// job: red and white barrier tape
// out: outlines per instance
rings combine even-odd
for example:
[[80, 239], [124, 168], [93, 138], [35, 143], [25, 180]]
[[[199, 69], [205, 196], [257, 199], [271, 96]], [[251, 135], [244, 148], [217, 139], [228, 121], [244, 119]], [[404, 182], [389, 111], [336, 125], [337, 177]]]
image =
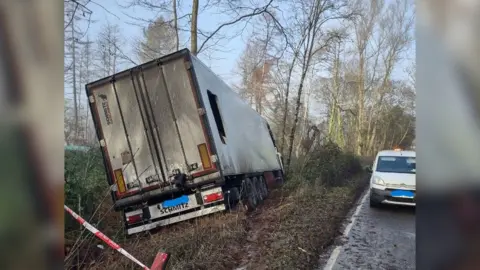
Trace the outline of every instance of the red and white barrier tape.
[[[140, 266], [145, 270], [150, 270], [150, 268], [149, 268], [127, 252], [116, 243], [102, 233], [97, 229], [87, 222], [81, 217], [68, 207], [64, 204], [64, 209], [70, 214], [83, 226], [91, 232], [97, 237], [103, 241], [111, 247], [119, 252], [126, 257]], [[165, 254], [165, 258], [162, 257], [162, 259], [167, 259]]]

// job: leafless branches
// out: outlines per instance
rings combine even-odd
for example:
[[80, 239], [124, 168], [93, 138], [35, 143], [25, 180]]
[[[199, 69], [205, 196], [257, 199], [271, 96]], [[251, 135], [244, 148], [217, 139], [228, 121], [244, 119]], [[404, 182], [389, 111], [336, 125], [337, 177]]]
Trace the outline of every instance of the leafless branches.
[[[358, 155], [369, 155], [382, 148], [389, 148], [396, 144], [408, 145], [412, 143], [415, 134], [415, 66], [413, 62], [402, 74], [402, 67], [413, 42], [413, 13], [407, 0], [384, 1], [380, 0], [294, 0], [280, 3], [276, 0], [241, 1], [231, 0], [123, 0], [119, 5], [123, 10], [117, 15], [99, 1], [83, 0], [65, 1], [69, 3], [65, 16], [66, 46], [65, 77], [67, 84], [78, 90], [88, 81], [111, 75], [123, 67], [136, 65], [187, 46], [209, 64], [221, 57], [220, 53], [236, 53], [237, 48], [221, 46], [237, 36], [248, 36], [237, 66], [238, 75], [233, 78], [240, 93], [258, 113], [267, 119], [286, 159], [285, 165], [291, 173], [297, 164], [301, 165], [320, 142], [331, 141], [345, 151], [354, 152]], [[81, 96], [67, 97], [65, 109], [65, 137], [71, 142], [81, 142], [77, 137], [89, 128], [84, 122], [90, 121], [85, 111], [86, 105]], [[138, 40], [127, 36], [120, 25], [101, 22], [101, 32], [94, 36], [89, 29], [90, 16], [82, 17], [84, 9], [92, 5], [130, 26], [137, 27], [141, 36]], [[205, 27], [205, 13], [229, 17], [214, 27]], [[131, 12], [134, 8], [148, 9], [148, 17]], [[80, 115], [76, 124], [74, 112]], [[73, 99], [79, 102], [78, 106], [73, 106]], [[90, 238], [81, 238], [87, 243]]]
[[[206, 38], [200, 46], [197, 53], [201, 52], [206, 43], [216, 34], [225, 27], [235, 24], [245, 19], [266, 13], [273, 1], [274, 0], [270, 0], [266, 5], [260, 8], [255, 8], [252, 12], [245, 14], [244, 14], [233, 20], [222, 24], [219, 26], [208, 36]], [[270, 13], [271, 16], [274, 17]]]

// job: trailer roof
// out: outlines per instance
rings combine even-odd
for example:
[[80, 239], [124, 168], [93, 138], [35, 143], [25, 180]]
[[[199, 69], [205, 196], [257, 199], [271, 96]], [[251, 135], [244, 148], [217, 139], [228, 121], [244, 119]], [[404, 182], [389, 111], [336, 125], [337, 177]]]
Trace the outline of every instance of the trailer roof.
[[87, 95], [89, 95], [90, 89], [95, 87], [101, 85], [112, 82], [117, 78], [121, 78], [129, 75], [133, 71], [139, 68], [147, 67], [153, 65], [159, 65], [191, 54], [189, 48], [185, 48], [180, 50], [164, 56], [155, 59], [135, 66], [131, 68], [124, 70], [108, 76], [86, 84], [85, 87], [86, 87]]

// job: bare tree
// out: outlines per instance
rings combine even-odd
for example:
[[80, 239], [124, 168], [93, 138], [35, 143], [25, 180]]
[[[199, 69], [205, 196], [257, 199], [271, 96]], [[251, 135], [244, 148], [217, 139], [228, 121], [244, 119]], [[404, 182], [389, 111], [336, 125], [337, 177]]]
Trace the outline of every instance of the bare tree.
[[[391, 79], [392, 73], [401, 58], [403, 53], [409, 48], [412, 40], [411, 30], [413, 26], [413, 15], [409, 11], [409, 2], [398, 0], [389, 5], [379, 17], [377, 22], [373, 22], [374, 27], [378, 22], [378, 34], [374, 37], [373, 54], [376, 55], [373, 62], [370, 78], [365, 74], [363, 78], [370, 81], [370, 85], [363, 84], [358, 86], [364, 91], [368, 89], [368, 93], [371, 98], [368, 115], [365, 115], [366, 111], [362, 111], [363, 121], [367, 120], [366, 127], [363, 123], [360, 128], [361, 132], [356, 135], [362, 139], [362, 143], [357, 145], [357, 154], [371, 154], [375, 151], [374, 147], [377, 134], [377, 114], [381, 113], [387, 103], [385, 100], [389, 94], [394, 95]], [[368, 68], [368, 59], [366, 59], [366, 68]]]
[[124, 60], [124, 55], [120, 48], [125, 45], [125, 41], [121, 33], [119, 25], [109, 23], [107, 22], [103, 27], [100, 32], [97, 38], [96, 43], [97, 46], [96, 51], [97, 57], [96, 65], [103, 77], [108, 76], [113, 74], [117, 72], [119, 66]]
[[71, 85], [71, 90], [73, 105], [74, 137], [78, 139], [80, 131], [79, 129], [80, 125], [80, 107], [79, 103], [80, 97], [79, 93], [81, 88], [78, 84], [82, 82], [78, 78], [79, 72], [81, 72], [78, 59], [81, 46], [86, 44], [83, 40], [86, 35], [86, 31], [82, 25], [82, 24], [87, 23], [87, 28], [91, 22], [90, 17], [92, 13], [90, 9], [86, 6], [89, 1], [85, 0], [82, 1], [78, 0], [71, 0], [63, 2], [65, 3], [64, 11], [64, 15], [65, 51], [64, 64], [65, 62], [65, 82], [67, 85]]
[[318, 83], [319, 87], [317, 94], [325, 105], [328, 111], [327, 114], [328, 123], [327, 132], [327, 138], [335, 143], [341, 148], [345, 147], [344, 126], [344, 118], [343, 114], [348, 111], [351, 106], [349, 104], [346, 91], [348, 91], [347, 85], [345, 82], [345, 78], [344, 59], [342, 59], [342, 54], [345, 53], [345, 39], [340, 39], [331, 46], [326, 55], [327, 59], [326, 67], [330, 76], [329, 78], [321, 78]]
[[96, 79], [96, 75], [94, 63], [94, 49], [93, 47], [94, 43], [90, 39], [88, 35], [81, 49], [80, 54], [80, 59], [79, 82], [80, 84], [78, 88], [80, 89], [79, 102], [79, 108], [81, 115], [81, 134], [82, 141], [85, 145], [93, 136], [90, 131], [91, 123], [91, 119], [89, 113], [88, 105], [88, 101], [86, 96], [83, 90], [84, 85]]
[[178, 48], [178, 36], [176, 30], [170, 24], [165, 21], [163, 17], [158, 17], [156, 20], [143, 30], [143, 40], [139, 42], [137, 50], [138, 55], [142, 62], [145, 62], [157, 58], [175, 51], [176, 48]]
[[172, 0], [173, 8], [172, 6], [173, 12], [173, 28], [175, 32], [175, 50], [179, 50], [180, 42], [179, 30], [178, 25], [178, 15], [177, 4], [177, 0]]
[[[268, 14], [273, 17], [273, 8], [272, 6], [273, 0], [269, 0], [267, 3], [258, 5], [251, 3], [245, 7], [243, 2], [227, 0], [213, 0], [203, 2], [199, 0], [192, 0], [192, 6], [190, 12], [185, 14], [179, 15], [176, 1], [172, 6], [171, 1], [159, 0], [127, 0], [125, 5], [121, 5], [126, 9], [136, 6], [139, 6], [150, 10], [157, 14], [173, 14], [173, 20], [167, 22], [172, 24], [178, 36], [180, 36], [179, 32], [183, 32], [188, 35], [190, 42], [190, 51], [196, 55], [208, 49], [213, 49], [212, 46], [219, 42], [217, 41], [223, 37], [220, 32], [229, 27], [241, 23], [248, 23], [251, 18], [264, 14]], [[198, 19], [201, 13], [214, 7], [218, 9], [221, 6], [225, 8], [224, 13], [231, 14], [232, 19], [218, 25], [215, 29], [208, 31], [199, 28]], [[128, 16], [132, 19], [141, 23], [153, 23], [150, 20], [133, 16]], [[281, 28], [280, 24], [277, 19], [273, 19], [274, 23]], [[186, 25], [181, 23], [181, 21], [187, 21]]]
[[297, 125], [298, 122], [303, 90], [306, 76], [310, 68], [315, 56], [323, 52], [336, 40], [340, 37], [340, 33], [336, 30], [328, 29], [325, 24], [334, 20], [346, 19], [350, 17], [352, 13], [345, 9], [346, 3], [341, 1], [325, 0], [323, 1], [309, 1], [300, 3], [299, 10], [308, 16], [299, 24], [300, 30], [300, 35], [298, 42], [301, 46], [299, 61], [300, 69], [300, 78], [297, 90], [296, 104], [293, 124], [289, 136], [289, 147], [287, 153], [287, 157], [285, 165], [288, 168], [290, 164]]
[[[265, 5], [258, 7], [251, 7], [244, 13], [239, 13], [234, 19], [227, 22], [221, 24], [214, 30], [207, 35], [206, 34], [203, 41], [197, 51], [197, 44], [193, 44], [194, 38], [197, 43], [197, 38], [198, 32], [191, 32], [191, 37], [192, 43], [191, 50], [193, 54], [197, 54], [204, 50], [208, 42], [212, 40], [220, 31], [229, 26], [231, 26], [250, 19], [259, 15], [268, 14], [272, 21], [281, 29], [281, 25], [275, 17], [271, 9], [272, 7], [273, 0], [269, 0]], [[237, 9], [242, 10], [241, 6], [240, 6], [234, 1], [227, 1], [230, 8], [234, 10]], [[192, 21], [192, 25], [191, 29], [193, 29], [193, 18]], [[198, 29], [196, 24], [194, 29]], [[199, 0], [193, 0], [194, 3]], [[192, 10], [192, 14], [194, 14], [193, 9]], [[199, 23], [195, 21], [195, 24]]]
[[198, 43], [197, 39], [198, 29], [198, 22], [199, 4], [199, 0], [192, 0], [192, 14], [190, 30], [190, 37], [191, 43], [190, 48], [191, 52], [195, 55], [197, 55], [198, 51]]
[[416, 64], [413, 60], [413, 63], [412, 61], [408, 67], [407, 66], [406, 72], [408, 75], [408, 79], [409, 83], [412, 88], [415, 88], [416, 82]]
[[[410, 117], [414, 114], [414, 100], [415, 92], [411, 82], [392, 80], [392, 74], [412, 44], [412, 35], [413, 15], [408, 2], [402, 1], [393, 2], [383, 9], [383, 2], [376, 3], [371, 1], [357, 1], [352, 6], [359, 15], [352, 18], [353, 24], [351, 35], [354, 44], [349, 43], [348, 38], [330, 47], [327, 53], [323, 54], [326, 58], [325, 67], [329, 74], [325, 79], [321, 76], [317, 79], [318, 91], [317, 96], [319, 100], [326, 108], [324, 112], [328, 123], [325, 134], [327, 138], [346, 150], [351, 150], [358, 154], [360, 145], [362, 155], [370, 155], [394, 141], [399, 140], [404, 144], [410, 140], [394, 139], [410, 137], [412, 121]], [[410, 120], [399, 120], [393, 131], [385, 130], [394, 125], [393, 115]], [[351, 52], [352, 46], [354, 50], [353, 56]], [[403, 135], [394, 135], [399, 132]], [[394, 114], [392, 110], [397, 110]], [[363, 124], [359, 125], [362, 120]]]
[[276, 61], [274, 46], [274, 37], [277, 33], [276, 29], [273, 25], [269, 15], [264, 13], [264, 16], [259, 16], [258, 24], [256, 29], [250, 38], [242, 55], [238, 64], [238, 68], [242, 77], [242, 83], [239, 89], [240, 95], [249, 101], [251, 105], [254, 105], [257, 112], [263, 115], [265, 111], [270, 95], [271, 70]]
[[353, 9], [358, 11], [358, 14], [353, 21], [355, 36], [357, 54], [358, 68], [356, 81], [357, 89], [357, 104], [356, 113], [357, 117], [356, 122], [356, 155], [362, 155], [364, 135], [365, 111], [365, 98], [367, 89], [365, 80], [367, 65], [367, 50], [373, 36], [376, 23], [378, 22], [383, 7], [384, 1], [382, 0], [357, 0], [353, 5]]

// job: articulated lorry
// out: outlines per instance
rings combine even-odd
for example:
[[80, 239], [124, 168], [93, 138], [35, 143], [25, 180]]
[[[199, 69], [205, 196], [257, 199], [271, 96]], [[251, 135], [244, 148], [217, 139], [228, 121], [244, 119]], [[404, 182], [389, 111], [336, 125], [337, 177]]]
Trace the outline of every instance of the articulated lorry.
[[266, 198], [270, 189], [283, 181], [283, 165], [268, 123], [186, 48], [171, 54], [88, 84], [86, 90], [110, 186], [115, 209], [122, 212], [126, 230], [128, 235], [229, 209], [241, 201], [248, 211], [254, 210], [259, 203]]

